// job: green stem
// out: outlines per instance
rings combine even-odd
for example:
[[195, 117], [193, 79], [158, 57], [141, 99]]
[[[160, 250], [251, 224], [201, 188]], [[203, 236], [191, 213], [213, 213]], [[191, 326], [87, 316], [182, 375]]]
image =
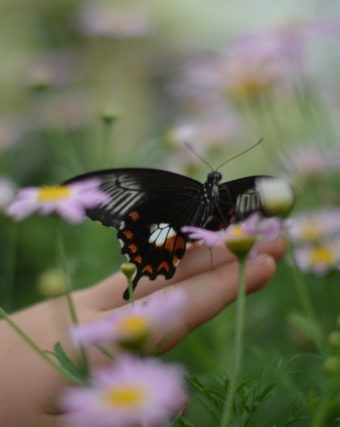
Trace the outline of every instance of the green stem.
[[[62, 237], [60, 229], [58, 229], [57, 243], [58, 249], [58, 255], [60, 268], [66, 273], [68, 284], [68, 289], [65, 295], [66, 300], [72, 323], [78, 325], [79, 321], [75, 305], [73, 300], [71, 280], [66, 267], [66, 262], [65, 251]], [[89, 364], [87, 354], [84, 346], [80, 345], [79, 348], [79, 363], [82, 370], [86, 376], [89, 372]]]
[[109, 358], [111, 360], [115, 359], [114, 358], [114, 354], [105, 347], [101, 345], [96, 345], [97, 349], [103, 354]]
[[240, 258], [239, 270], [240, 274], [239, 281], [238, 295], [236, 305], [236, 319], [234, 343], [233, 368], [231, 372], [226, 403], [223, 412], [220, 427], [227, 427], [231, 421], [233, 404], [237, 386], [237, 380], [239, 375], [242, 362], [243, 346], [244, 321], [245, 319], [245, 305], [246, 301], [245, 288], [245, 260]]
[[113, 161], [113, 148], [112, 144], [113, 138], [113, 130], [114, 120], [110, 121], [103, 120], [102, 131], [103, 135], [102, 138], [101, 151], [99, 154], [99, 165], [101, 168], [106, 167], [112, 167]]
[[297, 266], [290, 246], [288, 248], [288, 254], [292, 267], [291, 271], [293, 275], [295, 287], [301, 303], [302, 307], [309, 322], [312, 338], [317, 348], [321, 354], [325, 354], [325, 348], [321, 332], [314, 309], [309, 293], [308, 294], [306, 285], [303, 280], [300, 272]]
[[51, 366], [56, 370], [61, 373], [66, 377], [73, 382], [77, 384], [82, 384], [82, 382], [71, 374], [60, 365], [54, 362], [54, 360], [50, 358], [46, 352], [39, 348], [37, 344], [13, 321], [5, 310], [0, 306], [0, 317], [9, 324], [10, 327], [24, 340], [26, 344], [42, 358]]
[[315, 415], [313, 418], [312, 422], [311, 427], [324, 427], [326, 422], [329, 415], [329, 413], [333, 406], [330, 398], [329, 394], [326, 394], [321, 401], [319, 405]]
[[135, 301], [135, 295], [131, 276], [129, 277], [127, 277], [128, 283], [129, 300], [129, 302], [134, 303]]

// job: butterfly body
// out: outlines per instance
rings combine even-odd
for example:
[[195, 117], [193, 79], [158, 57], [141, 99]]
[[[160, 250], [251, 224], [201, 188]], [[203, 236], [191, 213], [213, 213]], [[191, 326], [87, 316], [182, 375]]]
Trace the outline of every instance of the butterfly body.
[[89, 218], [118, 230], [117, 236], [121, 243], [122, 253], [126, 255], [129, 261], [135, 264], [137, 269], [133, 281], [135, 287], [142, 276], [147, 276], [152, 280], [162, 274], [167, 280], [174, 275], [179, 262], [184, 255], [188, 238], [181, 230], [182, 226], [189, 225], [215, 230], [227, 227], [231, 222], [242, 219], [261, 208], [260, 200], [256, 190], [255, 182], [261, 176], [252, 176], [222, 183], [222, 174], [217, 171], [210, 172], [205, 182], [201, 183], [188, 177], [163, 170], [138, 168], [124, 168], [91, 172], [68, 180], [65, 184], [93, 178], [99, 179], [101, 189], [109, 196], [107, 201], [94, 208], [87, 211]]

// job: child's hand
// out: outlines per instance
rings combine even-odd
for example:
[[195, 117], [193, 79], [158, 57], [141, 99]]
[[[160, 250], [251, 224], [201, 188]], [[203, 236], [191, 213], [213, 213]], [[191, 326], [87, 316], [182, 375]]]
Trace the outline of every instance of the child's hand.
[[[54, 427], [62, 424], [62, 415], [57, 412], [55, 403], [66, 381], [27, 346], [5, 322], [0, 321], [0, 426], [5, 427]], [[137, 288], [136, 297], [143, 298], [168, 286], [180, 286], [186, 289], [190, 303], [189, 308], [186, 312], [183, 323], [169, 334], [166, 325], [160, 324], [156, 335], [161, 336], [165, 333], [170, 336], [163, 350], [167, 350], [182, 340], [190, 331], [211, 318], [236, 299], [238, 282], [238, 263], [231, 254], [227, 254], [225, 248], [213, 248], [213, 268], [211, 268], [208, 250], [204, 247], [194, 246], [188, 250], [185, 258], [179, 266], [175, 277], [168, 281], [160, 279], [154, 281], [142, 280]], [[44, 350], [52, 350], [56, 341], [65, 341], [69, 324], [65, 301], [61, 298], [42, 303], [17, 313], [12, 317]], [[93, 320], [107, 315], [112, 310], [127, 303], [121, 298], [126, 286], [126, 279], [121, 272], [109, 277], [93, 287], [74, 293], [74, 299], [79, 317], [81, 322]], [[247, 263], [246, 276], [248, 292], [254, 291], [262, 287], [274, 274], [276, 263], [284, 254], [284, 243], [281, 238], [273, 242], [259, 244], [259, 255]]]

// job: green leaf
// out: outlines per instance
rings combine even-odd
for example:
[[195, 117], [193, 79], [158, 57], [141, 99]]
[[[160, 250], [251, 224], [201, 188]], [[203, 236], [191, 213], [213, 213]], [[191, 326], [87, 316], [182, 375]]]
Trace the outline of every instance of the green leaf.
[[288, 314], [287, 318], [287, 322], [292, 326], [299, 330], [307, 336], [308, 338], [313, 339], [314, 335], [315, 326], [312, 321], [312, 320], [301, 314], [301, 313], [292, 312]]
[[66, 353], [61, 343], [57, 342], [54, 347], [54, 354], [55, 356], [58, 360], [62, 367], [75, 377], [81, 379], [83, 379], [83, 375], [79, 372], [79, 368], [78, 367], [70, 358]]

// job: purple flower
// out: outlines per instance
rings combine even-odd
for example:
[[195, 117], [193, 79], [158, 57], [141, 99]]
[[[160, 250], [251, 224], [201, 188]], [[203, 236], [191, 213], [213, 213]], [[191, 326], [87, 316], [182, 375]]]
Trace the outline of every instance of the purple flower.
[[35, 212], [39, 212], [43, 215], [48, 215], [55, 213], [59, 215], [69, 223], [80, 223], [85, 217], [86, 213], [86, 209], [93, 208], [106, 201], [108, 196], [99, 189], [100, 182], [96, 179], [89, 179], [86, 181], [64, 185], [46, 186], [40, 188], [32, 187], [21, 189], [7, 210], [8, 215], [18, 221], [23, 219]]
[[232, 224], [226, 229], [215, 231], [207, 230], [199, 227], [187, 226], [182, 227], [181, 231], [189, 234], [189, 238], [195, 240], [202, 240], [205, 245], [209, 247], [217, 246], [229, 241], [232, 240], [240, 239], [251, 236], [267, 240], [273, 240], [278, 237], [278, 236], [282, 230], [282, 221], [277, 218], [262, 218], [258, 213], [254, 213], [242, 223], [238, 224]]
[[151, 21], [146, 9], [136, 6], [127, 5], [123, 6], [115, 5], [107, 1], [89, 1], [82, 6], [80, 11], [78, 20], [81, 33], [90, 36], [110, 37], [120, 39], [145, 37], [151, 30]]
[[61, 400], [62, 410], [66, 412], [63, 419], [69, 427], [131, 427], [146, 424], [151, 427], [158, 426], [167, 420], [183, 407], [184, 399], [183, 371], [178, 365], [166, 365], [155, 359], [140, 359], [129, 357], [122, 357], [112, 366], [99, 369], [94, 373], [90, 386], [67, 389]]
[[314, 144], [305, 144], [295, 148], [291, 148], [281, 156], [281, 162], [287, 171], [288, 172], [297, 176], [308, 178], [316, 177], [340, 170], [340, 150], [337, 148], [321, 148]]
[[147, 339], [157, 328], [160, 323], [165, 323], [170, 331], [176, 324], [181, 323], [186, 305], [186, 295], [183, 289], [172, 289], [156, 293], [149, 297], [146, 301], [142, 300], [126, 306], [113, 312], [113, 314], [103, 319], [83, 325], [76, 325], [71, 328], [71, 335], [74, 341], [85, 344], [115, 343], [124, 347], [130, 347], [143, 344]]
[[318, 275], [323, 275], [334, 268], [338, 268], [340, 264], [340, 243], [338, 240], [337, 242], [323, 243], [324, 244], [306, 246], [297, 248], [294, 253], [295, 259], [298, 266], [302, 271], [310, 272], [314, 273]]
[[294, 216], [291, 219], [291, 225], [288, 230], [289, 236], [294, 242], [303, 243], [319, 242], [332, 237], [336, 234], [340, 234], [340, 209], [334, 208], [324, 208], [322, 209]]

